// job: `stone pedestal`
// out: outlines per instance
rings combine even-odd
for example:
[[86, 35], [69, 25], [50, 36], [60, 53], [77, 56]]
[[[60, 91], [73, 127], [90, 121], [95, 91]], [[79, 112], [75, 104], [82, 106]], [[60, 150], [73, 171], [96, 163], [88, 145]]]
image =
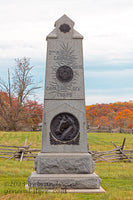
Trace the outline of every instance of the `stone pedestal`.
[[59, 154], [51, 153], [40, 153], [37, 157], [35, 161], [35, 169], [38, 174], [92, 174], [94, 171], [94, 162], [93, 162], [90, 154], [86, 153], [57, 153]]
[[91, 156], [88, 152], [87, 136], [86, 131], [86, 117], [85, 104], [84, 81], [83, 56], [82, 47], [82, 42], [83, 36], [73, 29], [74, 22], [65, 15], [55, 22], [55, 28], [47, 37], [47, 43], [48, 41], [47, 50], [46, 69], [45, 84], [44, 107], [43, 123], [41, 152], [38, 155], [35, 161], [35, 172], [32, 173], [28, 180], [28, 186], [31, 188], [57, 189], [58, 188], [68, 190], [86, 190], [93, 189], [93, 191], [100, 189], [101, 180], [94, 172], [94, 163]]
[[42, 188], [46, 189], [56, 189], [54, 190], [61, 189], [100, 189], [101, 180], [99, 178], [95, 173], [91, 174], [39, 174], [36, 172], [32, 172], [31, 177], [30, 175], [28, 182], [29, 180], [29, 186], [34, 188], [38, 188], [38, 186], [41, 190]]

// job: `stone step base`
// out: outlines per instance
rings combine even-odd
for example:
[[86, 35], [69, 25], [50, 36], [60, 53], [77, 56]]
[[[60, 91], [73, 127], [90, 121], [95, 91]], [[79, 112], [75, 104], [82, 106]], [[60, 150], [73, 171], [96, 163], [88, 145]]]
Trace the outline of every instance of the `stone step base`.
[[[54, 190], [50, 189], [41, 189], [41, 192], [58, 193], [105, 193], [105, 191], [100, 185], [100, 188], [98, 189], [58, 189]], [[34, 191], [34, 189], [29, 187], [28, 185], [29, 184], [25, 185], [25, 189], [30, 191]]]
[[31, 176], [28, 179], [28, 186], [31, 188], [37, 188], [52, 189], [56, 190], [65, 189], [75, 190], [76, 189], [100, 189], [101, 179], [95, 173], [91, 174], [37, 174], [36, 172], [32, 172]]

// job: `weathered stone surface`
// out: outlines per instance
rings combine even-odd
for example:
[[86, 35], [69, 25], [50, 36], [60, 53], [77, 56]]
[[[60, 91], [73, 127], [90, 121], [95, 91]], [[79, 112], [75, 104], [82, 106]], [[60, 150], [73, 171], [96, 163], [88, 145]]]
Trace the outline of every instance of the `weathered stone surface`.
[[[84, 101], [78, 100], [78, 102], [73, 100], [69, 100], [69, 102], [66, 100], [59, 101], [53, 100], [55, 101], [49, 100], [45, 100], [45, 111], [43, 125], [42, 141], [42, 145], [41, 152], [51, 153], [51, 152], [55, 153], [54, 152], [60, 153], [61, 152], [67, 153], [76, 152], [83, 153], [88, 152], [87, 138], [86, 129], [86, 123], [85, 108], [83, 102]], [[65, 111], [71, 113], [78, 119], [79, 123], [79, 134], [80, 132], [79, 144], [77, 145], [70, 145], [66, 144], [56, 145], [51, 145], [50, 142], [50, 131], [51, 133], [50, 126], [51, 122], [54, 117], [60, 113], [64, 112]]]
[[38, 174], [35, 172], [33, 172], [29, 178], [28, 180], [28, 184], [30, 187], [50, 189], [55, 189], [59, 188], [64, 189], [98, 189], [100, 188], [101, 180], [95, 173], [91, 174], [54, 174]]
[[[38, 191], [45, 192], [54, 193], [52, 192], [56, 193], [54, 192], [59, 193], [105, 193], [105, 191], [100, 185], [100, 188], [98, 189], [63, 189], [59, 188], [55, 189], [50, 189], [46, 188], [48, 189], [42, 188], [38, 188]], [[32, 192], [30, 191], [34, 191], [34, 188], [29, 187], [28, 184], [24, 186], [26, 187], [25, 188], [26, 190]]]
[[68, 153], [60, 153], [56, 154], [52, 153], [40, 153], [37, 157], [35, 161], [35, 170], [36, 170], [38, 174], [90, 174], [94, 172], [94, 163], [92, 159], [90, 154], [86, 153]]
[[[82, 42], [83, 36], [73, 29], [74, 23], [70, 18], [65, 15], [63, 15], [60, 19], [55, 22], [55, 29], [47, 37], [47, 56], [46, 67], [45, 84], [44, 107], [44, 111], [42, 137], [42, 143], [41, 152], [51, 153], [58, 152], [56, 153], [65, 152], [63, 153], [72, 152], [79, 152], [87, 153], [88, 151], [87, 145], [86, 124], [85, 98], [84, 85], [84, 74], [83, 59]], [[55, 142], [51, 136], [51, 132], [50, 127], [52, 119], [57, 115], [65, 112], [71, 114], [77, 118], [79, 123], [78, 140], [74, 140], [70, 142], [65, 143], [61, 143], [55, 139]], [[66, 131], [70, 129], [68, 128]]]
[[94, 163], [88, 151], [86, 128], [85, 92], [84, 89], [84, 76], [83, 59], [82, 42], [83, 36], [73, 29], [74, 22], [65, 15], [63, 15], [60, 19], [55, 22], [55, 28], [47, 37], [47, 58], [46, 63], [45, 84], [44, 107], [41, 153], [39, 153], [35, 161], [35, 170], [37, 171], [32, 173], [28, 180], [28, 184], [30, 188], [33, 187], [49, 189], [57, 189], [57, 188], [74, 190], [75, 189], [85, 190], [86, 189], [100, 189], [101, 180], [94, 172]]
[[[85, 94], [84, 91], [84, 76], [83, 61], [82, 42], [83, 36], [81, 36], [78, 32], [73, 29], [74, 23], [71, 19], [64, 15], [55, 23], [55, 27], [54, 31], [47, 36], [48, 47], [47, 50], [47, 63], [45, 89], [45, 99], [56, 99], [54, 100], [60, 99], [64, 100], [65, 99], [84, 99]], [[73, 72], [73, 77], [71, 81], [63, 83], [59, 80], [57, 75], [58, 69], [63, 66], [67, 66], [70, 67]], [[71, 27], [69, 31], [65, 33], [61, 31], [60, 32], [60, 27], [65, 24]]]

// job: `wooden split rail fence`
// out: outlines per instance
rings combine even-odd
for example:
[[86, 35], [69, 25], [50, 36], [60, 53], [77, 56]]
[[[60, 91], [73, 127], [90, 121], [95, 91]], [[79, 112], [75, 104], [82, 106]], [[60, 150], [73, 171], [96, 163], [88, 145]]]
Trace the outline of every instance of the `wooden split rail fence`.
[[103, 132], [110, 133], [126, 133], [133, 134], [133, 127], [132, 129], [120, 128], [116, 128], [106, 127], [102, 127], [96, 126], [98, 127], [92, 127], [90, 126], [87, 130], [87, 132], [92, 133], [98, 133], [96, 132], [103, 133]]
[[117, 162], [121, 161], [128, 162], [133, 162], [133, 150], [124, 150], [124, 146], [125, 144], [126, 138], [124, 138], [123, 143], [121, 146], [117, 146], [115, 143], [111, 142], [115, 147], [114, 149], [107, 151], [98, 152], [96, 151], [89, 151], [89, 152], [92, 156], [93, 160], [96, 162], [102, 161], [111, 162]]
[[0, 158], [7, 158], [7, 160], [13, 159], [18, 160], [21, 162], [23, 160], [34, 160], [39, 152], [40, 152], [40, 149], [32, 148], [30, 148], [31, 144], [30, 144], [26, 146], [27, 140], [26, 138], [24, 145], [25, 146], [14, 146], [0, 145]]
[[[19, 160], [20, 162], [23, 160], [34, 160], [40, 151], [41, 149], [34, 148], [30, 148], [31, 144], [27, 145], [27, 140], [26, 138], [24, 145], [25, 146], [14, 146], [0, 145], [0, 158], [7, 158], [7, 160], [13, 159], [15, 160]], [[96, 162], [102, 161], [111, 162], [116, 162], [120, 161], [129, 162], [133, 162], [133, 150], [124, 150], [124, 146], [125, 144], [126, 138], [124, 138], [123, 143], [121, 146], [118, 146], [112, 142], [112, 143], [115, 147], [114, 149], [107, 151], [98, 152], [96, 151], [89, 151], [89, 152], [92, 156], [93, 160]]]

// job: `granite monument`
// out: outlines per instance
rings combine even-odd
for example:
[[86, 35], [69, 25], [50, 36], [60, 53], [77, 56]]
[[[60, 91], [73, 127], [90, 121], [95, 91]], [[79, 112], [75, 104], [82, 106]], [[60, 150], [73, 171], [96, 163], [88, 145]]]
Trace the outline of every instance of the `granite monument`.
[[94, 163], [91, 156], [88, 152], [86, 125], [85, 97], [84, 84], [84, 76], [83, 59], [82, 42], [83, 36], [73, 29], [74, 23], [70, 18], [64, 15], [55, 22], [55, 28], [47, 37], [47, 53], [46, 64], [45, 83], [44, 106], [42, 140], [41, 151], [35, 160], [35, 172], [32, 173], [28, 180], [28, 186], [31, 188], [60, 189], [64, 189], [67, 191], [89, 191], [91, 189], [95, 190], [100, 189], [101, 179], [94, 172]]

